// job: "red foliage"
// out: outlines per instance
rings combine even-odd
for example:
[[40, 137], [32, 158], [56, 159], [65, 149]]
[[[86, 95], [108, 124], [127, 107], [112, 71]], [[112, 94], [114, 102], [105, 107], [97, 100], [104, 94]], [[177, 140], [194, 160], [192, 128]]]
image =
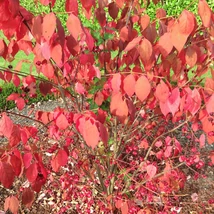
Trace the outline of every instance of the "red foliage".
[[[158, 213], [171, 212], [171, 208], [176, 208], [177, 192], [183, 188], [187, 178], [183, 170], [187, 166], [199, 172], [204, 166], [206, 161], [199, 153], [206, 145], [214, 143], [214, 74], [212, 64], [214, 53], [213, 37], [214, 15], [205, 0], [199, 0], [198, 9], [202, 24], [197, 23], [195, 16], [185, 9], [178, 18], [168, 17], [163, 9], [157, 9], [155, 20], [151, 20], [137, 1], [125, 0], [108, 1], [80, 0], [85, 17], [96, 19], [100, 25], [96, 32], [84, 26], [79, 17], [78, 2], [66, 0], [65, 7], [68, 17], [66, 24], [67, 30], [63, 28], [57, 14], [53, 12], [34, 16], [20, 5], [18, 0], [2, 0], [0, 4], [0, 27], [9, 42], [0, 39], [0, 56], [10, 62], [20, 50], [35, 56], [31, 67], [45, 76], [46, 81], [30, 74], [26, 75], [10, 68], [1, 69], [0, 78], [6, 82], [12, 82], [18, 88], [21, 83], [22, 94], [13, 93], [7, 99], [15, 102], [19, 110], [24, 109], [28, 96], [36, 96], [36, 88], [44, 95], [51, 94], [60, 95], [65, 104], [65, 108], [57, 108], [50, 112], [37, 111], [34, 116], [35, 121], [43, 125], [43, 134], [37, 127], [16, 125], [10, 118], [11, 111], [2, 110], [0, 121], [0, 136], [8, 138], [8, 145], [0, 147], [0, 182], [6, 188], [10, 188], [15, 180], [21, 177], [27, 181], [30, 186], [17, 188], [17, 196], [8, 197], [5, 201], [5, 210], [9, 209], [14, 213], [18, 212], [20, 202], [30, 209], [35, 199], [34, 191], [38, 193], [43, 189], [54, 197], [54, 189], [60, 190], [62, 195], [60, 201], [52, 205], [61, 207], [59, 213], [75, 211], [79, 213], [109, 213], [120, 211], [124, 214], [129, 213], [152, 213], [155, 209]], [[51, 8], [56, 4], [54, 0], [40, 0], [42, 4]], [[212, 76], [206, 77], [204, 87], [201, 83], [204, 74], [209, 72]], [[212, 151], [206, 155], [214, 164], [214, 156]], [[177, 137], [176, 131], [185, 137], [185, 143]], [[106, 19], [106, 9], [113, 20]], [[65, 207], [61, 201], [67, 201]], [[139, 33], [134, 26], [140, 28]]]

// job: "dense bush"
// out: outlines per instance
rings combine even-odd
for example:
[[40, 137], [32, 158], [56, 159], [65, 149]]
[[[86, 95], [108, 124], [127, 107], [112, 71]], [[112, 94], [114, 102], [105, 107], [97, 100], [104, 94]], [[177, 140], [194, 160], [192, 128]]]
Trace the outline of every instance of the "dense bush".
[[[5, 199], [5, 209], [17, 213], [20, 205], [30, 208], [35, 200], [35, 194], [43, 191], [53, 199], [51, 206], [54, 213], [149, 213], [178, 213], [181, 208], [179, 193], [184, 187], [188, 174], [186, 168], [191, 169], [196, 180], [206, 164], [214, 165], [214, 156], [212, 150], [202, 155], [201, 150], [214, 142], [214, 105], [213, 38], [214, 17], [212, 11], [205, 0], [200, 0], [198, 4], [198, 13], [201, 20], [198, 24], [195, 15], [186, 9], [177, 17], [167, 17], [164, 9], [157, 9], [155, 19], [151, 20], [139, 1], [125, 0], [107, 1], [81, 0], [81, 15], [99, 24], [96, 32], [84, 26], [78, 17], [80, 4], [75, 0], [66, 0], [65, 9], [69, 15], [66, 21], [66, 31], [58, 18], [58, 14], [51, 12], [55, 1], [41, 0], [42, 4], [49, 5], [50, 13], [34, 15], [19, 5], [17, 1], [5, 0], [0, 3], [0, 27], [9, 41], [0, 40], [0, 54], [7, 61], [14, 57], [19, 50], [34, 54], [33, 62], [37, 72], [43, 74], [47, 79], [42, 79], [37, 76], [5, 68], [0, 74], [0, 78], [7, 82], [11, 82], [17, 87], [23, 84], [22, 92], [35, 97], [36, 87], [43, 95], [50, 94], [60, 95], [65, 104], [65, 108], [57, 108], [50, 112], [36, 111], [35, 120], [43, 124], [42, 132], [38, 127], [24, 127], [14, 124], [6, 112], [1, 112], [0, 127], [0, 136], [7, 137], [8, 143], [0, 148], [0, 181], [5, 188], [10, 188], [17, 178], [22, 182], [14, 187], [17, 194]], [[25, 105], [25, 97], [15, 92], [6, 99], [13, 100], [21, 111]], [[211, 75], [202, 86], [203, 75], [209, 72]], [[20, 82], [19, 74], [23, 76]], [[179, 136], [184, 137], [184, 142]]]

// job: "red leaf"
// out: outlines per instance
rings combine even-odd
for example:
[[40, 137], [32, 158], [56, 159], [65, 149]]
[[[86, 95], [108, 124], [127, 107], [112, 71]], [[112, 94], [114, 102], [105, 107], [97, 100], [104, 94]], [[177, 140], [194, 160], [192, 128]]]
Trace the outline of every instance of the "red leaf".
[[9, 163], [1, 162], [0, 160], [0, 181], [5, 188], [10, 188], [12, 185], [14, 181], [15, 175], [15, 174], [12, 167]]
[[142, 38], [142, 36], [140, 36], [135, 38], [130, 42], [128, 44], [124, 50], [125, 51], [130, 51], [131, 50], [138, 45]]
[[141, 76], [137, 81], [135, 85], [135, 93], [138, 98], [143, 102], [148, 96], [149, 95], [151, 90], [151, 86], [148, 80], [145, 76]]
[[155, 95], [160, 102], [166, 102], [169, 96], [169, 89], [167, 85], [161, 80], [161, 81], [158, 85], [156, 89]]
[[18, 199], [14, 196], [10, 196], [12, 197], [9, 197], [5, 200], [4, 209], [6, 211], [9, 209], [11, 212], [15, 214], [18, 213], [19, 207], [19, 203]]
[[12, 78], [13, 74], [7, 70], [5, 70], [4, 73], [4, 77], [7, 82], [10, 82]]
[[75, 91], [79, 94], [85, 94], [86, 91], [82, 83], [78, 82], [75, 84]]
[[150, 23], [150, 17], [146, 14], [142, 16], [140, 22], [141, 26], [143, 31], [147, 28]]
[[22, 163], [20, 159], [21, 158], [16, 157], [18, 156], [12, 155], [10, 158], [10, 162], [13, 168], [15, 175], [18, 176], [20, 175], [22, 168]]
[[92, 51], [94, 47], [94, 40], [89, 31], [87, 28], [85, 28], [86, 42], [90, 51]]
[[39, 15], [39, 16], [34, 17], [32, 21], [32, 33], [38, 43], [39, 42], [41, 41], [42, 31], [42, 16]]
[[158, 42], [157, 46], [161, 53], [164, 57], [167, 57], [172, 50], [173, 49], [173, 45], [170, 40], [170, 35], [167, 31], [167, 33], [163, 34], [160, 38]]
[[116, 94], [113, 94], [112, 96], [110, 106], [110, 110], [113, 115], [117, 116], [119, 120], [123, 123], [124, 123], [126, 118], [127, 118], [128, 114], [128, 107], [125, 101], [123, 100], [122, 95], [120, 92]]
[[20, 77], [19, 79], [18, 75], [14, 74], [12, 80], [14, 85], [17, 87], [20, 85]]
[[64, 114], [60, 113], [61, 114], [57, 117], [56, 121], [56, 125], [59, 129], [64, 130], [69, 126], [68, 120], [67, 119]]
[[53, 87], [51, 83], [45, 82], [41, 81], [43, 82], [40, 82], [39, 87], [40, 92], [45, 96], [49, 93], [51, 93], [51, 91], [52, 87]]
[[82, 6], [84, 7], [86, 11], [88, 11], [92, 8], [91, 7], [95, 5], [95, 0], [81, 0]]
[[10, 94], [7, 98], [7, 100], [16, 100], [19, 96], [19, 94], [15, 93]]
[[56, 17], [54, 13], [48, 13], [48, 15], [47, 13], [43, 19], [42, 28], [42, 33], [43, 37], [47, 40], [45, 41], [49, 41], [55, 31], [56, 27]]
[[30, 165], [28, 169], [27, 167], [26, 174], [26, 176], [29, 182], [32, 183], [37, 179], [38, 173], [38, 167], [36, 163], [34, 163]]
[[156, 11], [156, 15], [157, 19], [163, 18], [166, 17], [166, 11], [162, 8], [158, 8]]
[[148, 176], [149, 174], [149, 179], [151, 179], [156, 175], [157, 171], [157, 169], [154, 165], [150, 164], [149, 165], [148, 164], [146, 168], [147, 172]]
[[5, 40], [0, 39], [0, 56], [2, 56], [5, 60], [7, 53], [7, 47], [5, 42], [3, 41]]
[[61, 166], [65, 166], [67, 164], [68, 160], [68, 155], [66, 151], [62, 149], [58, 151], [55, 157], [53, 157], [53, 159], [51, 161], [51, 165], [53, 169], [53, 171], [58, 172]]
[[7, 113], [3, 113], [2, 116], [2, 118], [0, 120], [0, 135], [2, 135], [8, 138], [10, 138], [13, 128], [13, 123], [11, 119], [5, 114]]
[[97, 146], [100, 139], [99, 132], [96, 125], [91, 123], [91, 122], [92, 121], [89, 120], [85, 121], [83, 132], [83, 137], [86, 142], [86, 144], [94, 149]]
[[199, 93], [197, 89], [196, 88], [192, 91], [190, 88], [186, 88], [188, 89], [185, 89], [187, 93], [187, 97], [186, 98], [184, 108], [186, 112], [187, 110], [193, 115], [195, 115], [197, 113], [201, 106], [201, 98]]
[[139, 51], [141, 58], [143, 62], [146, 62], [150, 60], [153, 53], [152, 45], [151, 45], [150, 41], [145, 38], [144, 38], [141, 43], [139, 47]]
[[136, 81], [133, 75], [131, 74], [130, 74], [127, 76], [126, 77], [123, 82], [123, 86], [124, 90], [127, 94], [127, 95], [131, 97], [135, 92], [135, 87]]
[[212, 12], [209, 6], [206, 1], [207, 0], [199, 0], [198, 8], [198, 12], [201, 18], [202, 22], [204, 26], [205, 27], [209, 27], [211, 24]]
[[13, 125], [13, 127], [11, 135], [9, 139], [9, 143], [11, 147], [13, 147], [19, 144], [21, 140], [20, 129], [17, 125]]
[[116, 4], [115, 2], [111, 2], [108, 6], [109, 15], [114, 19], [116, 19], [118, 15], [119, 9]]
[[77, 0], [66, 0], [65, 7], [65, 11], [68, 13], [72, 13], [76, 16], [78, 16], [78, 4]]
[[166, 102], [160, 102], [160, 107], [161, 111], [165, 116], [170, 112], [174, 115], [178, 110], [180, 103], [180, 93], [178, 88], [175, 88], [171, 93], [171, 94], [168, 98]]
[[74, 15], [75, 14], [70, 14], [70, 16], [69, 16], [66, 24], [68, 29], [68, 30], [76, 41], [77, 41], [78, 37], [82, 34], [82, 29], [81, 24], [79, 18]]
[[193, 47], [189, 46], [186, 50], [185, 57], [186, 62], [190, 67], [194, 67], [197, 61], [197, 53], [195, 49]]
[[99, 125], [100, 137], [102, 141], [104, 144], [105, 145], [107, 146], [108, 144], [108, 133], [106, 127], [101, 123], [99, 123]]
[[22, 98], [20, 97], [16, 99], [15, 102], [17, 106], [17, 107], [20, 111], [24, 109], [25, 105], [25, 100]]
[[31, 153], [25, 153], [23, 157], [23, 162], [26, 169], [31, 165], [31, 162], [33, 157]]
[[34, 201], [34, 192], [29, 188], [25, 188], [22, 193], [22, 203], [28, 208], [30, 208], [32, 205]]

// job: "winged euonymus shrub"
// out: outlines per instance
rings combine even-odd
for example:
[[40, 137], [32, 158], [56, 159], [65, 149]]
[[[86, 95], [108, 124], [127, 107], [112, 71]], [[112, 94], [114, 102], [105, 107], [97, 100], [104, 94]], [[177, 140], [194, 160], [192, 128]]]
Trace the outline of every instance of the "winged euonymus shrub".
[[[198, 4], [198, 13], [201, 19], [201, 24], [197, 24], [195, 16], [185, 9], [178, 18], [168, 17], [166, 11], [158, 8], [155, 20], [151, 20], [137, 0], [117, 0], [109, 2], [104, 0], [81, 0], [84, 15], [99, 22], [102, 40], [98, 41], [90, 30], [83, 26], [78, 17], [78, 0], [66, 0], [64, 9], [69, 15], [67, 22], [68, 35], [64, 30], [56, 14], [51, 11], [55, 1], [45, 0], [40, 2], [50, 7], [50, 13], [35, 16], [20, 5], [18, 0], [2, 0], [0, 4], [0, 27], [9, 41], [8, 46], [4, 40], [0, 40], [0, 55], [10, 62], [19, 50], [23, 50], [26, 54], [33, 53], [36, 70], [46, 76], [47, 80], [40, 79], [34, 75], [23, 75], [22, 72], [10, 69], [1, 69], [0, 78], [7, 82], [11, 82], [17, 87], [23, 83], [23, 92], [32, 97], [36, 92], [36, 82], [39, 82], [38, 89], [43, 95], [50, 94], [60, 95], [65, 103], [65, 108], [57, 108], [52, 112], [36, 111], [35, 120], [43, 124], [43, 134], [39, 131], [37, 126], [25, 127], [13, 123], [7, 111], [1, 112], [0, 127], [0, 135], [8, 139], [7, 145], [3, 144], [0, 149], [0, 182], [6, 188], [10, 188], [18, 178], [21, 182], [20, 186], [15, 185], [16, 195], [12, 195], [5, 199], [5, 209], [17, 213], [20, 206], [32, 207], [36, 193], [43, 191], [52, 198], [59, 197], [51, 203], [56, 213], [175, 213], [182, 208], [178, 193], [184, 187], [186, 180], [185, 167], [190, 168], [197, 178], [205, 165], [205, 156], [210, 165], [214, 164], [214, 154], [210, 150], [206, 155], [199, 153], [208, 144], [214, 143], [214, 74], [212, 64], [214, 53], [214, 15], [205, 0], [200, 0]], [[25, 96], [13, 92], [6, 100], [13, 100], [21, 111], [25, 105]], [[211, 76], [206, 78], [204, 86], [201, 85], [202, 75], [210, 72]], [[140, 33], [134, 29], [134, 25], [140, 28]], [[111, 17], [113, 21], [108, 22], [107, 15]]]

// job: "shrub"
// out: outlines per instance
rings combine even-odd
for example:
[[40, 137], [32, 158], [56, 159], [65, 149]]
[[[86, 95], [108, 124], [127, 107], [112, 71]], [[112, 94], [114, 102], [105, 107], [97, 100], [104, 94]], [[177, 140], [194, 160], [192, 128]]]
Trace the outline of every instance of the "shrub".
[[[213, 54], [213, 13], [205, 0], [200, 0], [198, 6], [201, 23], [197, 23], [195, 16], [187, 10], [183, 10], [178, 18], [167, 17], [164, 9], [157, 9], [156, 18], [152, 21], [138, 2], [118, 0], [114, 2], [100, 1], [96, 5], [94, 0], [88, 1], [81, 0], [83, 15], [99, 22], [99, 35], [95, 34], [89, 29], [83, 26], [78, 16], [78, 2], [74, 0], [66, 0], [65, 9], [69, 14], [66, 24], [69, 33], [66, 33], [56, 14], [52, 12], [45, 14], [33, 15], [13, 1], [3, 1], [0, 5], [2, 10], [0, 26], [9, 41], [8, 45], [0, 39], [1, 55], [8, 61], [20, 50], [34, 53], [34, 65], [38, 73], [42, 73], [48, 80], [6, 69], [0, 73], [0, 78], [6, 81], [12, 81], [15, 86], [20, 86], [19, 75], [23, 75], [23, 91], [31, 96], [36, 94], [36, 85], [42, 94], [53, 94], [62, 96], [65, 108], [57, 108], [51, 112], [36, 111], [35, 119], [43, 124], [43, 132], [36, 127], [22, 127], [12, 122], [9, 116], [3, 110], [0, 121], [0, 135], [8, 138], [8, 144], [0, 149], [0, 181], [5, 188], [10, 188], [16, 178], [28, 185], [15, 186], [17, 194], [5, 199], [5, 210], [9, 209], [14, 213], [18, 212], [19, 204], [31, 208], [36, 194], [43, 190], [54, 199], [52, 212], [59, 213], [151, 213], [177, 212], [179, 197], [177, 193], [183, 189], [188, 175], [184, 169], [191, 168], [197, 178], [199, 171], [203, 169], [207, 160], [211, 166], [214, 162], [212, 152], [207, 151], [208, 160], [200, 153], [207, 143], [212, 144], [214, 140], [213, 112], [214, 98], [214, 75], [212, 66]], [[20, 110], [25, 106], [25, 99], [18, 94], [9, 95], [8, 100], [14, 100]], [[201, 85], [202, 75], [211, 72], [211, 78], [206, 77], [204, 86]], [[40, 1], [44, 4], [49, 4], [51, 9], [55, 1]], [[107, 20], [105, 15], [108, 11], [113, 21]], [[178, 137], [182, 135], [185, 141]], [[11, 3], [14, 7], [11, 11]]]

